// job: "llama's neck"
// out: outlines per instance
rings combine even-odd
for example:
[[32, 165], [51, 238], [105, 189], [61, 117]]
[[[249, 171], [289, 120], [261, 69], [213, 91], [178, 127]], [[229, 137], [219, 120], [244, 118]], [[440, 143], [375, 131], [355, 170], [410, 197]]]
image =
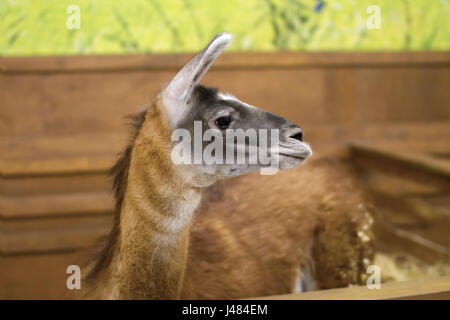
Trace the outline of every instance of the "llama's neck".
[[179, 297], [184, 276], [189, 236], [189, 228], [192, 216], [200, 201], [201, 191], [184, 182], [180, 175], [173, 166], [169, 156], [167, 138], [160, 132], [162, 128], [152, 128], [151, 135], [140, 134], [137, 139], [133, 151], [128, 176], [128, 182], [121, 213], [119, 246], [111, 272], [111, 298], [130, 299], [175, 299]]

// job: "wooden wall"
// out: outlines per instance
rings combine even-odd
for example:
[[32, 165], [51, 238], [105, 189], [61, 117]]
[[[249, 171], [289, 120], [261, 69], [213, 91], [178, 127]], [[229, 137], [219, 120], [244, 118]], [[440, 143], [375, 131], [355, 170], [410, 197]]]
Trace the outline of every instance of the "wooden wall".
[[[112, 207], [112, 201], [106, 173], [126, 138], [123, 115], [137, 111], [151, 99], [188, 59], [191, 55], [141, 55], [136, 56], [37, 57], [23, 58], [1, 58], [0, 91], [0, 212], [2, 216], [2, 231], [0, 245], [3, 257], [0, 267], [0, 298], [54, 298], [71, 297], [65, 286], [65, 268], [71, 264], [81, 264], [81, 252], [107, 230]], [[369, 141], [375, 144], [428, 153], [448, 155], [450, 148], [450, 52], [417, 53], [248, 53], [223, 55], [204, 79], [203, 84], [218, 87], [249, 103], [284, 116], [304, 128], [306, 140], [310, 141], [314, 150], [326, 150], [356, 141]]]

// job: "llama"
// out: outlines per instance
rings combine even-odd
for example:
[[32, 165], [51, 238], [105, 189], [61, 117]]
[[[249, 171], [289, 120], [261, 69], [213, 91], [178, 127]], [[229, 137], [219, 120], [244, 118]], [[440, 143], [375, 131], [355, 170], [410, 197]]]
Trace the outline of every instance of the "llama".
[[[302, 164], [311, 154], [311, 149], [303, 140], [303, 130], [283, 118], [240, 101], [233, 96], [198, 84], [231, 39], [231, 35], [221, 32], [206, 47], [184, 66], [146, 109], [133, 117], [134, 132], [128, 145], [113, 168], [116, 203], [116, 213], [112, 229], [96, 257], [87, 280], [91, 297], [106, 299], [226, 299], [264, 296], [346, 286], [361, 283], [373, 256], [371, 225], [372, 219], [367, 208], [365, 197], [349, 167], [336, 157], [315, 156]], [[171, 138], [173, 132], [180, 127], [192, 133], [194, 121], [200, 121], [205, 129], [211, 128], [224, 134], [227, 129], [275, 129], [279, 131], [279, 172], [274, 175], [261, 175], [257, 172], [264, 165], [234, 164], [173, 164], [171, 153], [174, 143]], [[241, 147], [235, 140], [233, 148]]]

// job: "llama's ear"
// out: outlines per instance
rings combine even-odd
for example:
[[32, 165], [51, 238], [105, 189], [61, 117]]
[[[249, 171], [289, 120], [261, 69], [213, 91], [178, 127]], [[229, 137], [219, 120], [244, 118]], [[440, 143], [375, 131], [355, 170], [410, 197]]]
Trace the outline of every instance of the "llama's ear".
[[187, 115], [192, 107], [193, 102], [191, 98], [195, 87], [206, 73], [210, 67], [231, 40], [232, 35], [227, 33], [220, 33], [214, 37], [208, 45], [182, 68], [163, 91], [162, 95], [164, 104], [171, 120], [172, 128], [176, 127], [179, 122]]

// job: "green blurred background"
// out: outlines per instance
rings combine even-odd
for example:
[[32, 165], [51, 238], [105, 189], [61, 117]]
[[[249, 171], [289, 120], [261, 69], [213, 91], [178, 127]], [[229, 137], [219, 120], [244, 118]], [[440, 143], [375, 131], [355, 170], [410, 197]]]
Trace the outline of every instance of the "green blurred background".
[[[194, 52], [203, 47], [214, 34], [223, 31], [232, 32], [235, 36], [229, 51], [267, 51], [290, 50], [325, 51], [350, 51], [450, 50], [450, 0], [218, 0], [212, 1], [190, 0], [131, 0], [123, 1], [99, 0], [0, 0], [0, 54], [9, 56], [90, 54], [162, 53], [173, 52]], [[81, 10], [81, 28], [70, 30], [65, 26], [70, 14], [66, 13], [68, 5], [78, 5]], [[370, 15], [366, 11], [369, 5], [378, 5], [381, 10], [381, 29], [368, 29], [365, 24]]]

